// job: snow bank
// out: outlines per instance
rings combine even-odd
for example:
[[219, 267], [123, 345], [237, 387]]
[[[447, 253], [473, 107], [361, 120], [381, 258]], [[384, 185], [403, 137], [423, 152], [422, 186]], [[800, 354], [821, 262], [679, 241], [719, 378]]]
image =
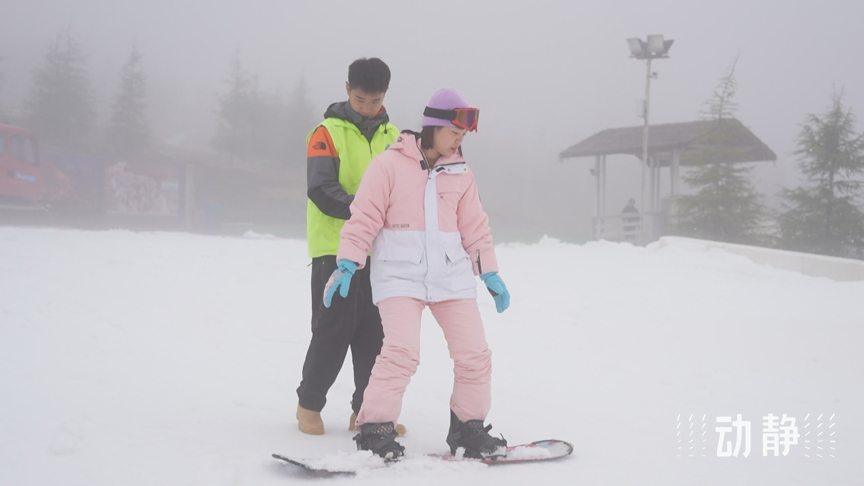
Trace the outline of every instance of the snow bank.
[[661, 247], [674, 245], [685, 246], [697, 251], [715, 248], [734, 254], [746, 256], [754, 262], [769, 265], [776, 268], [795, 271], [809, 276], [824, 277], [839, 281], [859, 281], [864, 280], [864, 261], [813, 254], [759, 247], [679, 237], [661, 237], [657, 245]]

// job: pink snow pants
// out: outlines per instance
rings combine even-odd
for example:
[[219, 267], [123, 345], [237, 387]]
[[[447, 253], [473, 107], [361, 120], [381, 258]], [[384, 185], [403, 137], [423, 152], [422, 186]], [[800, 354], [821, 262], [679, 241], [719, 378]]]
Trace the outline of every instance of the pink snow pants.
[[407, 297], [393, 297], [378, 302], [384, 333], [383, 347], [374, 365], [369, 383], [365, 391], [363, 404], [356, 422], [358, 427], [366, 423], [397, 422], [401, 412], [403, 395], [419, 364], [421, 313], [427, 305], [445, 334], [450, 356], [454, 362], [454, 385], [450, 403], [451, 409], [461, 421], [477, 419], [484, 421], [491, 407], [491, 352], [486, 341], [484, 329], [476, 299], [457, 299], [433, 303]]

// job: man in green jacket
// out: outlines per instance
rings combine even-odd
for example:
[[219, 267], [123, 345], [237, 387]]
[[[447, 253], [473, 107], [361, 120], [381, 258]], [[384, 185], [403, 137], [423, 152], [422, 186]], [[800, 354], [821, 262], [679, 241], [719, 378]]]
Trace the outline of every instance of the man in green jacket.
[[[353, 428], [373, 366], [382, 346], [383, 332], [379, 313], [372, 301], [368, 259], [365, 267], [354, 274], [351, 291], [346, 298], [335, 296], [329, 309], [323, 305], [324, 286], [335, 268], [342, 224], [351, 216], [350, 207], [364, 172], [372, 159], [387, 148], [399, 135], [398, 129], [390, 123], [383, 101], [390, 82], [390, 68], [378, 58], [355, 60], [350, 66], [346, 86], [348, 101], [331, 104], [324, 115], [325, 120], [307, 137], [307, 237], [312, 266], [311, 290], [312, 306], [312, 337], [304, 363], [301, 383], [297, 390], [299, 400], [297, 412], [298, 428], [306, 434], [324, 434], [324, 428], [320, 413], [326, 403], [326, 395], [342, 367], [349, 347], [352, 355], [355, 389], [351, 403], [353, 411], [349, 423], [349, 430]], [[399, 424], [398, 429], [404, 434], [404, 428]]]

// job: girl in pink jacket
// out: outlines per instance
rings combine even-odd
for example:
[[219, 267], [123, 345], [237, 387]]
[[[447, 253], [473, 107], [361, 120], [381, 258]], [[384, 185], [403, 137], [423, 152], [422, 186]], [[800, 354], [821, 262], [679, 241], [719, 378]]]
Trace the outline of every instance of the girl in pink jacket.
[[425, 110], [421, 134], [405, 130], [393, 144], [369, 164], [351, 207], [351, 218], [344, 225], [337, 257], [338, 267], [325, 288], [325, 305], [329, 305], [337, 289], [343, 298], [348, 295], [351, 276], [371, 252], [370, 274], [374, 301], [379, 308], [385, 335], [382, 350], [376, 361], [356, 424], [361, 432], [354, 438], [360, 450], [368, 450], [390, 461], [404, 455], [404, 447], [397, 442], [394, 427], [400, 414], [403, 394], [419, 363], [421, 311], [428, 306], [444, 332], [454, 364], [454, 386], [450, 401], [451, 423], [447, 441], [452, 453], [464, 447], [466, 457], [489, 458], [503, 455], [507, 441], [491, 436], [484, 422], [491, 406], [491, 357], [477, 303], [475, 275], [479, 275], [493, 296], [499, 314], [509, 306], [509, 293], [499, 275], [487, 215], [483, 211], [474, 178], [462, 155], [461, 144], [468, 131], [476, 131], [479, 110], [470, 107], [454, 89], [437, 90]]

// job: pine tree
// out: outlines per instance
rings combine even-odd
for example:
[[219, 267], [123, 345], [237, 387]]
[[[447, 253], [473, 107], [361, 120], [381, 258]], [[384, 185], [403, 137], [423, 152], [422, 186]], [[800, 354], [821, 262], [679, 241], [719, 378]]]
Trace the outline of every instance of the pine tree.
[[120, 84], [112, 105], [112, 112], [107, 134], [109, 145], [119, 153], [126, 155], [143, 152], [150, 146], [150, 131], [146, 116], [147, 79], [141, 64], [142, 56], [137, 47], [133, 47], [130, 57], [121, 69]]
[[278, 146], [281, 135], [279, 116], [284, 108], [284, 102], [276, 96], [266, 92], [260, 88], [260, 80], [257, 73], [250, 78], [248, 95], [244, 111], [249, 132], [245, 139], [246, 143], [243, 147], [243, 157], [257, 160], [268, 160], [278, 157]]
[[733, 164], [742, 159], [743, 151], [734, 145], [734, 133], [742, 126], [734, 117], [737, 106], [733, 99], [737, 89], [737, 82], [734, 75], [737, 62], [737, 57], [727, 70], [711, 97], [707, 100], [702, 115], [703, 119], [711, 121], [711, 128], [701, 141], [699, 151], [689, 158], [696, 166], [683, 177], [684, 182], [696, 192], [692, 195], [681, 195], [676, 198], [677, 213], [674, 227], [677, 234], [711, 240], [748, 244], [759, 242], [761, 222], [765, 210], [760, 195], [756, 192], [750, 177], [752, 168]]
[[842, 93], [834, 93], [830, 109], [821, 116], [812, 114], [808, 115], [798, 137], [796, 154], [799, 158], [799, 168], [804, 178], [803, 186], [793, 189], [785, 189], [780, 193], [784, 203], [784, 210], [778, 219], [782, 244], [788, 249], [846, 257], [864, 258], [864, 212], [862, 208], [864, 185], [860, 177], [864, 174], [864, 134], [855, 134], [856, 118], [850, 109], [843, 107]]
[[297, 161], [305, 163], [306, 136], [313, 127], [317, 119], [309, 101], [305, 82], [302, 78], [288, 98], [262, 89], [258, 74], [249, 75], [243, 66], [238, 50], [235, 55], [228, 72], [225, 91], [219, 98], [219, 122], [213, 142], [214, 148], [230, 156], [232, 160], [248, 161], [252, 160], [274, 162]]
[[[3, 73], [4, 72], [0, 71], [0, 93], [2, 93], [2, 90], [5, 79], [4, 78]], [[1, 64], [4, 60], [4, 59], [1, 54], [0, 57], [0, 62]]]
[[320, 121], [320, 116], [315, 113], [314, 108], [308, 96], [308, 90], [305, 79], [302, 75], [300, 79], [292, 93], [287, 105], [287, 119], [285, 125], [281, 159], [293, 165], [301, 164], [305, 168], [306, 137], [315, 126], [316, 122]]
[[227, 90], [219, 99], [219, 122], [216, 135], [212, 145], [218, 150], [229, 155], [232, 160], [236, 157], [246, 158], [246, 148], [250, 145], [249, 141], [252, 131], [250, 120], [250, 101], [253, 96], [252, 81], [243, 67], [238, 47], [226, 80]]
[[52, 143], [77, 145], [85, 141], [90, 134], [95, 114], [94, 105], [94, 96], [89, 82], [84, 55], [80, 47], [74, 40], [70, 32], [66, 31], [51, 41], [42, 66], [37, 69], [31, 91], [30, 98], [26, 104], [31, 127], [35, 129], [42, 139]]
[[[0, 71], [0, 94], [2, 94], [5, 79], [4, 78], [3, 73], [4, 72]], [[1, 104], [0, 107], [0, 117], [4, 116], [3, 106]], [[1, 56], [0, 56], [0, 62], [1, 64], [4, 60], [5, 59]]]

